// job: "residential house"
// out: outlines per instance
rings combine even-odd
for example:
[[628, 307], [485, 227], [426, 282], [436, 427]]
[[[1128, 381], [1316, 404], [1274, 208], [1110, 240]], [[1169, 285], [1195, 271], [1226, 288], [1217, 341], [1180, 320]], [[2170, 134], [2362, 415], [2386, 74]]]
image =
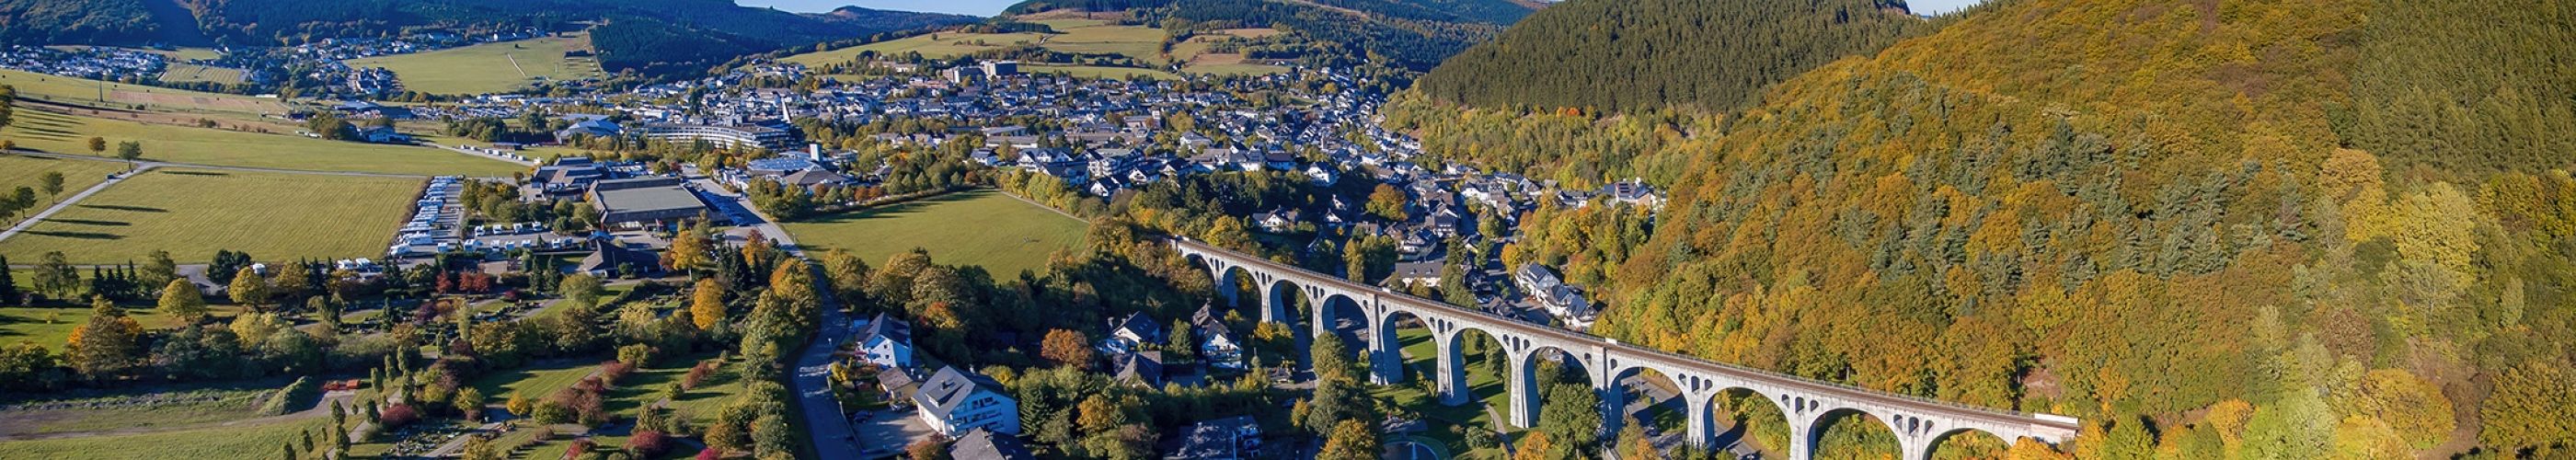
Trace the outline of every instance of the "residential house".
[[1272, 233], [1286, 233], [1294, 230], [1295, 226], [1302, 222], [1300, 212], [1296, 210], [1283, 207], [1272, 211], [1263, 212], [1255, 215], [1253, 219], [1264, 231]]
[[1140, 312], [1114, 319], [1109, 323], [1110, 333], [1100, 346], [1112, 355], [1128, 353], [1138, 349], [1145, 344], [1161, 344], [1165, 339], [1163, 327], [1150, 317]]
[[1191, 325], [1200, 341], [1198, 352], [1199, 359], [1214, 368], [1239, 371], [1248, 367], [1244, 354], [1243, 343], [1210, 305], [1204, 305], [1193, 316]]
[[959, 437], [948, 447], [948, 458], [955, 460], [1035, 460], [1039, 458], [1015, 436], [1000, 434], [985, 429], [974, 429]]
[[914, 375], [912, 369], [907, 368], [889, 367], [877, 373], [877, 384], [885, 400], [891, 405], [899, 408], [907, 406], [911, 403], [911, 396], [919, 391], [919, 381]]
[[914, 354], [911, 339], [911, 326], [906, 322], [881, 313], [869, 321], [859, 335], [857, 342], [861, 360], [890, 368], [912, 368]]
[[921, 418], [935, 431], [946, 436], [958, 436], [970, 430], [980, 428], [1003, 434], [1016, 435], [1021, 429], [1017, 404], [1002, 385], [989, 377], [949, 366], [943, 367], [920, 385], [912, 400]]
[[1165, 382], [1164, 361], [1161, 351], [1137, 351], [1112, 357], [1113, 378], [1118, 381], [1147, 388], [1161, 388]]
[[1260, 446], [1261, 436], [1258, 423], [1249, 415], [1201, 421], [1184, 428], [1180, 432], [1178, 445], [1165, 458], [1169, 460], [1240, 460], [1252, 458]]

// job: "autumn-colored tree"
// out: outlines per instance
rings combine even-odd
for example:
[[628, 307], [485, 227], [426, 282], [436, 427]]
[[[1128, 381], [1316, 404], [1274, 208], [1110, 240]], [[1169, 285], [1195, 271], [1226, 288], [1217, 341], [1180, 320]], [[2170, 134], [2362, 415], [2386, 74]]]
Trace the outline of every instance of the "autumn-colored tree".
[[726, 319], [726, 306], [724, 302], [724, 287], [715, 278], [702, 278], [696, 282], [693, 291], [690, 312], [696, 327], [702, 330], [711, 330]]
[[484, 407], [487, 403], [485, 395], [478, 389], [470, 386], [459, 388], [451, 399], [453, 406], [468, 420], [481, 420]]
[[258, 308], [270, 301], [269, 283], [265, 278], [253, 272], [243, 271], [235, 276], [230, 284], [228, 294], [235, 303], [254, 308]]
[[1064, 366], [1079, 368], [1086, 367], [1093, 361], [1095, 353], [1089, 343], [1089, 339], [1081, 332], [1063, 329], [1054, 329], [1047, 332], [1041, 343], [1041, 356]]
[[681, 231], [672, 238], [670, 245], [666, 250], [663, 258], [664, 268], [672, 270], [693, 270], [705, 267], [712, 263], [712, 253], [715, 243], [712, 238], [711, 231], [703, 221], [694, 226]]
[[1389, 184], [1380, 184], [1374, 188], [1364, 205], [1365, 211], [1372, 215], [1391, 221], [1401, 222], [1409, 219], [1408, 195], [1401, 189]]
[[505, 404], [505, 409], [509, 411], [512, 415], [523, 418], [532, 417], [535, 407], [535, 402], [525, 396], [523, 392], [517, 391], [513, 391]]
[[2576, 442], [2576, 384], [2576, 373], [2557, 363], [2541, 361], [2531, 361], [2508, 368], [2497, 377], [2494, 392], [2488, 399], [2485, 409], [2486, 421], [2480, 437], [2482, 444], [2504, 448], [2516, 448], [2572, 442]]
[[102, 154], [108, 149], [108, 143], [104, 138], [95, 136], [87, 139], [86, 146], [94, 154]]
[[1343, 420], [1334, 425], [1319, 452], [1318, 458], [1342, 460], [1364, 460], [1380, 458], [1382, 446], [1375, 430], [1366, 422], [1355, 420]]
[[1557, 448], [1546, 433], [1535, 431], [1528, 431], [1519, 441], [1511, 458], [1515, 460], [1555, 460], [1551, 456], [1556, 455]]
[[206, 313], [206, 305], [203, 296], [194, 283], [184, 279], [172, 279], [161, 291], [157, 306], [158, 310], [165, 314], [178, 318], [196, 318]]
[[94, 380], [109, 380], [120, 378], [142, 364], [144, 353], [140, 340], [143, 330], [141, 325], [103, 296], [95, 299], [89, 320], [71, 332], [65, 357], [80, 374]]

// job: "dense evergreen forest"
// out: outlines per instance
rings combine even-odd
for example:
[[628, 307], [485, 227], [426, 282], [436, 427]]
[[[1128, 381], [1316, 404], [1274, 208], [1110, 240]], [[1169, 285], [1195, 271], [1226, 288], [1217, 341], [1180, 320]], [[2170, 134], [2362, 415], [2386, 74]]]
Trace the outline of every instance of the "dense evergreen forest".
[[[2576, 453], [2576, 229], [2576, 150], [2567, 146], [2576, 3], [2545, 0], [2290, 0], [2176, 3], [2135, 0], [1996, 0], [1868, 57], [1833, 62], [1777, 84], [1743, 110], [1637, 110], [1624, 114], [1463, 106], [1409, 93], [1389, 109], [1390, 122], [1423, 135], [1426, 148], [1441, 158], [1521, 169], [1579, 183], [1640, 175], [1672, 192], [1663, 209], [1543, 207], [1524, 221], [1524, 240], [1504, 250], [1507, 261], [1561, 264], [1570, 282], [1597, 288], [1608, 303], [1597, 332], [1635, 343], [1834, 381], [1980, 405], [2081, 416], [2089, 427], [2066, 450], [2083, 458], [2560, 458]], [[1827, 459], [1892, 448], [1890, 434], [1836, 421], [1822, 437]], [[2004, 456], [1992, 443], [1945, 450], [1941, 458]]]
[[1576, 0], [1558, 4], [1531, 16], [1494, 40], [1470, 49], [1443, 63], [1419, 82], [1418, 88], [1433, 98], [1483, 107], [1530, 106], [1625, 110], [1670, 106], [1689, 106], [1728, 111], [1753, 101], [1763, 88], [1839, 58], [1871, 54], [1914, 32], [1929, 29], [1924, 19], [1907, 14], [1903, 3], [1890, 0], [1824, 0], [1785, 2], [1730, 0]]

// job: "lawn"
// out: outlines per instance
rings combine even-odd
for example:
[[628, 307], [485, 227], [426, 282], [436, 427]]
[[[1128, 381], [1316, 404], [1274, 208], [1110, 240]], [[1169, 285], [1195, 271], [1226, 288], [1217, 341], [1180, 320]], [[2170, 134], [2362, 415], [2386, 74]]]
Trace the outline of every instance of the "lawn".
[[1407, 380], [1401, 384], [1378, 387], [1371, 394], [1420, 414], [1433, 426], [1422, 435], [1442, 443], [1452, 452], [1463, 452], [1465, 458], [1500, 458], [1501, 449], [1470, 449], [1460, 434], [1449, 431], [1449, 427], [1460, 425], [1482, 428], [1492, 428], [1492, 417], [1484, 412], [1486, 406], [1491, 406], [1496, 413], [1508, 413], [1508, 403], [1502, 383], [1480, 356], [1469, 356], [1465, 359], [1471, 392], [1475, 398], [1469, 404], [1450, 406], [1440, 404], [1428, 383], [1420, 380], [1437, 369], [1435, 347], [1428, 330], [1417, 327], [1402, 327], [1396, 331], [1406, 357]]
[[63, 251], [73, 263], [122, 263], [146, 259], [152, 250], [166, 250], [183, 263], [206, 262], [219, 248], [247, 252], [264, 261], [279, 261], [306, 258], [324, 259], [379, 256], [424, 182], [414, 179], [213, 171], [166, 168], [147, 172], [110, 187], [0, 243], [0, 255], [31, 263], [47, 252]]
[[[4, 69], [0, 69], [0, 84], [14, 87], [22, 98], [78, 105], [131, 109], [139, 106], [149, 111], [217, 115], [243, 119], [257, 119], [266, 114], [283, 114], [288, 111], [286, 105], [273, 98], [210, 93], [99, 81]], [[106, 98], [103, 102], [100, 98], [103, 90]], [[29, 111], [21, 110], [20, 115], [24, 116]]]
[[482, 376], [470, 384], [481, 391], [494, 404], [505, 403], [513, 392], [520, 392], [532, 400], [542, 398], [561, 388], [567, 388], [600, 369], [598, 362], [581, 365], [502, 371]]
[[88, 138], [101, 137], [112, 145], [126, 141], [142, 141], [145, 160], [212, 165], [322, 171], [338, 171], [425, 175], [507, 176], [526, 169], [507, 162], [435, 148], [321, 140], [288, 134], [269, 134], [144, 123], [25, 110], [19, 110], [16, 119], [0, 136], [18, 142], [18, 147], [64, 154], [89, 155]]
[[917, 248], [926, 249], [937, 263], [952, 265], [981, 265], [1000, 279], [1025, 270], [1042, 270], [1052, 252], [1082, 244], [1088, 224], [997, 192], [978, 191], [959, 193], [868, 210], [823, 217], [813, 221], [783, 224], [799, 243], [811, 249], [843, 249], [876, 265], [897, 253]]
[[280, 421], [267, 423], [132, 435], [84, 437], [0, 443], [0, 458], [89, 459], [227, 459], [279, 458], [281, 446], [300, 441], [306, 431], [319, 429], [329, 424], [328, 417]]
[[[117, 162], [72, 160], [8, 155], [0, 155], [0, 191], [11, 191], [18, 187], [28, 187], [38, 191], [36, 204], [20, 215], [7, 220], [0, 220], [0, 224], [15, 223], [17, 219], [39, 212], [57, 202], [103, 181], [108, 174], [126, 169], [126, 165]], [[46, 172], [60, 172], [64, 178], [62, 192], [52, 195], [45, 194], [40, 179]]]
[[590, 49], [586, 35], [575, 34], [568, 36], [553, 36], [514, 41], [489, 43], [434, 51], [367, 58], [349, 61], [352, 67], [381, 67], [392, 71], [407, 90], [434, 94], [477, 94], [507, 92], [527, 87], [541, 80], [577, 80], [604, 76], [595, 59], [566, 57], [567, 52]]
[[[31, 342], [62, 350], [72, 329], [87, 322], [91, 312], [84, 302], [83, 306], [56, 308], [26, 307], [0, 307], [0, 344], [12, 344], [20, 342]], [[126, 313], [147, 329], [169, 329], [179, 326], [178, 320], [146, 307], [127, 306]], [[209, 305], [209, 315], [219, 319], [229, 318], [238, 314], [239, 308], [227, 305]], [[22, 273], [17, 279], [24, 287], [30, 279]]]

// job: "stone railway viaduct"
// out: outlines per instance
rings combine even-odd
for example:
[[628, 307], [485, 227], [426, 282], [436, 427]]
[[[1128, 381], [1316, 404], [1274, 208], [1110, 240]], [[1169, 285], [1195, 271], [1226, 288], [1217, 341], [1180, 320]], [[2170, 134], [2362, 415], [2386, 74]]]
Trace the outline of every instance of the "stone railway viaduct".
[[[1430, 331], [1438, 350], [1434, 375], [1442, 404], [1465, 405], [1470, 398], [1460, 342], [1463, 331], [1474, 330], [1493, 338], [1507, 354], [1506, 392], [1510, 401], [1508, 423], [1524, 429], [1536, 424], [1540, 400], [1534, 364], [1543, 353], [1578, 364], [1601, 397], [1604, 426], [1615, 432], [1626, 404], [1620, 379], [1641, 370], [1654, 370], [1679, 388], [1686, 405], [1687, 442], [1702, 446], [1714, 445], [1718, 434], [1713, 400], [1728, 390], [1744, 390], [1766, 398], [1786, 415], [1791, 438], [1787, 451], [1792, 460], [1810, 459], [1825, 415], [1846, 411], [1870, 415], [1885, 424], [1900, 442], [1900, 459], [1928, 460], [1936, 443], [1947, 436], [1976, 430], [2009, 442], [2024, 437], [2051, 444], [2065, 442], [2077, 434], [2080, 421], [2068, 417], [1982, 408], [1848, 386], [1709, 361], [1621, 343], [1614, 340], [1526, 322], [1365, 285], [1187, 239], [1174, 238], [1170, 243], [1181, 254], [1207, 269], [1231, 302], [1237, 280], [1248, 280], [1260, 293], [1261, 321], [1293, 324], [1291, 295], [1314, 307], [1308, 323], [1314, 338], [1333, 333], [1332, 325], [1343, 319], [1359, 321], [1373, 382], [1391, 384], [1404, 378], [1396, 332], [1398, 322], [1411, 317]], [[1361, 318], [1334, 318], [1339, 306], [1352, 306]]]

